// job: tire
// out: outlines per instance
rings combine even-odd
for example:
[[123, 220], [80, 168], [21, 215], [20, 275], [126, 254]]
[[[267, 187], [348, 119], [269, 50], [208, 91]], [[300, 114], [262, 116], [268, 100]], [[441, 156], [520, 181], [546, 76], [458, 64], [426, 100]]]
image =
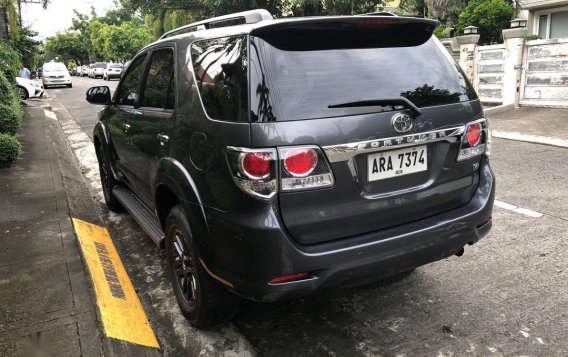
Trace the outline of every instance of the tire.
[[68, 88], [72, 88], [72, 84], [68, 84], [67, 86]]
[[229, 292], [226, 288], [215, 281], [207, 274], [199, 261], [198, 256], [194, 248], [195, 244], [186, 215], [181, 206], [177, 204], [170, 212], [166, 221], [166, 254], [168, 261], [168, 275], [172, 285], [176, 299], [182, 313], [191, 324], [198, 328], [206, 328], [230, 321], [237, 314], [239, 297]]
[[21, 100], [25, 100], [29, 98], [29, 95], [27, 89], [23, 88], [25, 87], [18, 86], [18, 93], [19, 97]]
[[110, 210], [116, 212], [120, 212], [124, 211], [124, 208], [120, 202], [112, 193], [113, 188], [119, 184], [120, 182], [114, 178], [106, 161], [100, 147], [96, 147], [96, 153], [99, 165], [99, 170], [104, 198], [107, 206]]

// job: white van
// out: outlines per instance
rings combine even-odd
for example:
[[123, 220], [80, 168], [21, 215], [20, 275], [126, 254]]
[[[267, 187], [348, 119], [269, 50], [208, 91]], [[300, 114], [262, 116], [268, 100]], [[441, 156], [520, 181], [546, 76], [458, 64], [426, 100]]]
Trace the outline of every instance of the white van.
[[44, 88], [46, 89], [51, 86], [64, 85], [70, 88], [72, 87], [71, 77], [69, 71], [63, 63], [59, 62], [48, 62], [43, 65], [43, 74], [42, 79]]

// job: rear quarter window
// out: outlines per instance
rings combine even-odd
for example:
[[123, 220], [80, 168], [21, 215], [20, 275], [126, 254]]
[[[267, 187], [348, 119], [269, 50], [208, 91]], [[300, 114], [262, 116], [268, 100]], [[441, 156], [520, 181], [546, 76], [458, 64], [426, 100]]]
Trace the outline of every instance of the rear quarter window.
[[248, 121], [248, 106], [247, 43], [246, 36], [233, 36], [213, 39], [201, 40], [192, 43], [191, 48], [192, 65], [196, 83], [206, 114], [212, 119], [228, 121]]

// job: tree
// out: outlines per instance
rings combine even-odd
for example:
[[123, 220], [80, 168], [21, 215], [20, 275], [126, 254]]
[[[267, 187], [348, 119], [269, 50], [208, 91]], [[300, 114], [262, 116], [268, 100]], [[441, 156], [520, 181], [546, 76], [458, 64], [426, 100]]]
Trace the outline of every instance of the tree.
[[46, 60], [50, 60], [58, 57], [65, 62], [72, 60], [76, 63], [86, 63], [88, 60], [88, 53], [87, 48], [82, 42], [79, 34], [75, 32], [68, 32], [66, 33], [59, 33], [47, 39], [45, 47]]
[[130, 21], [124, 23], [120, 26], [110, 25], [103, 25], [98, 31], [98, 40], [102, 47], [101, 56], [106, 60], [111, 60], [123, 62], [132, 58], [141, 48], [155, 40], [155, 39], [146, 28]]
[[510, 3], [505, 0], [471, 0], [465, 9], [459, 16], [457, 29], [460, 34], [465, 27], [472, 25], [480, 28], [480, 44], [488, 44], [501, 41], [502, 29], [508, 28], [515, 11], [514, 7]]

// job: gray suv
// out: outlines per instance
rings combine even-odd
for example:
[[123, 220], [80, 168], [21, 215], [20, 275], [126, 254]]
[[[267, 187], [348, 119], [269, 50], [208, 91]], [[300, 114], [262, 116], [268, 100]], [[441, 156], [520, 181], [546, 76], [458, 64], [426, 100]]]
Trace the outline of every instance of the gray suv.
[[301, 18], [273, 20], [266, 10], [255, 10], [206, 20], [173, 30], [140, 51], [128, 67], [111, 99], [109, 87], [92, 87], [87, 93], [88, 102], [105, 105], [93, 134], [106, 202], [112, 210], [127, 209], [158, 247], [165, 247], [173, 289], [182, 312], [194, 326], [205, 327], [232, 318], [240, 297], [264, 302], [303, 297], [325, 290], [359, 285], [405, 274], [419, 266], [463, 252], [464, 246], [474, 244], [490, 231], [496, 180], [489, 166], [490, 132], [480, 101], [464, 74], [433, 34], [437, 21], [382, 15]]

